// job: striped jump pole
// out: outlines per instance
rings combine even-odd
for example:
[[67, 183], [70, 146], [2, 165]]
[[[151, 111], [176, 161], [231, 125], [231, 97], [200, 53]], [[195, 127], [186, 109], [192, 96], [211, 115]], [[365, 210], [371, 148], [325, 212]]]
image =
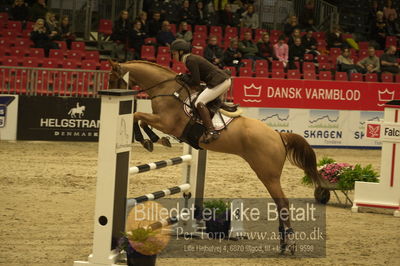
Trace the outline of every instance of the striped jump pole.
[[153, 231], [161, 228], [164, 227], [175, 224], [178, 222], [178, 218], [174, 216], [175, 217], [170, 217], [166, 219], [161, 220], [149, 225], [144, 227], [146, 229], [151, 229]]
[[192, 159], [192, 155], [188, 154], [177, 157], [171, 158], [172, 159], [163, 160], [151, 163], [145, 164], [140, 165], [132, 167], [129, 168], [129, 173], [132, 174], [136, 174], [146, 172], [152, 170], [158, 169], [173, 165], [177, 165], [186, 162], [190, 162]]

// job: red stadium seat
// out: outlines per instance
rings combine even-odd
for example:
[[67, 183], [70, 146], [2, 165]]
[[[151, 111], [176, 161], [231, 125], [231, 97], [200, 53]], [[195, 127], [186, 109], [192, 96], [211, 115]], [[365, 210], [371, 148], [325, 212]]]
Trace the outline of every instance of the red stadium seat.
[[89, 59], [87, 60], [82, 60], [82, 63], [81, 68], [83, 69], [92, 70], [96, 70], [99, 65], [98, 61], [93, 60]]
[[368, 82], [376, 82], [378, 81], [378, 77], [376, 73], [367, 73], [365, 76], [365, 81]]
[[366, 49], [360, 49], [359, 52], [359, 58], [360, 60], [368, 56], [368, 50]]
[[194, 33], [193, 36], [193, 40], [206, 40], [207, 38], [207, 34], [204, 32], [196, 32], [198, 33]]
[[23, 66], [26, 67], [38, 67], [38, 63], [36, 59], [37, 58], [31, 57], [25, 57], [23, 61]]
[[268, 77], [268, 68], [256, 68], [255, 71], [255, 76], [258, 77]]
[[326, 55], [318, 55], [317, 57], [317, 61], [320, 63], [325, 63], [329, 62], [329, 57]]
[[22, 32], [22, 25], [21, 21], [16, 21], [8, 20], [7, 25], [7, 29], [19, 32]]
[[210, 36], [213, 35], [219, 37], [217, 38], [221, 40], [223, 36], [222, 31], [222, 27], [220, 26], [212, 26], [211, 25], [209, 34]]
[[314, 72], [315, 74], [315, 64], [312, 62], [304, 62], [303, 65], [303, 72], [310, 71]]
[[67, 50], [67, 46], [65, 41], [55, 41], [58, 45], [59, 49], [64, 51]]
[[49, 57], [52, 58], [58, 58], [63, 59], [64, 57], [64, 51], [57, 49], [50, 49], [50, 52]]
[[167, 67], [170, 67], [171, 58], [170, 54], [162, 54], [157, 56], [156, 63]]
[[203, 34], [207, 35], [207, 26], [205, 25], [195, 25], [194, 28], [194, 32], [195, 34], [200, 33], [205, 33]]
[[382, 72], [381, 77], [382, 82], [387, 82], [392, 83], [393, 81], [393, 74], [389, 73], [383, 73]]
[[155, 44], [157, 43], [156, 38], [152, 37], [148, 37], [150, 38], [146, 38], [144, 41], [144, 44], [147, 45], [151, 44]]
[[271, 78], [275, 78], [284, 79], [285, 77], [285, 73], [283, 69], [272, 69], [271, 76]]
[[145, 60], [151, 61], [155, 61], [155, 50], [154, 46], [143, 45], [141, 49], [141, 58]]
[[299, 70], [297, 69], [293, 70], [292, 68], [292, 70], [288, 70], [287, 77], [289, 79], [301, 79], [301, 75]]
[[368, 49], [369, 43], [370, 42], [360, 42], [358, 43], [359, 47], [360, 50], [364, 50]]
[[42, 67], [47, 68], [58, 68], [61, 62], [62, 65], [62, 60], [61, 60], [57, 58], [46, 58], [44, 59], [43, 60]]
[[244, 77], [251, 77], [253, 76], [253, 72], [251, 68], [252, 67], [240, 67], [239, 72], [239, 76]]
[[272, 71], [278, 70], [276, 71], [282, 71], [284, 70], [284, 66], [283, 62], [278, 61], [274, 60], [273, 62], [272, 60]]
[[312, 54], [304, 54], [304, 61], [308, 62], [312, 62], [314, 59], [314, 55]]
[[330, 63], [320, 63], [318, 68], [319, 68], [320, 71], [327, 70], [331, 70], [332, 68], [332, 64]]
[[398, 75], [395, 75], [395, 81], [396, 83], [400, 83], [400, 74], [396, 74]]
[[79, 64], [78, 65], [78, 60], [74, 59], [64, 59], [62, 62], [62, 64], [63, 68], [68, 69], [77, 69]]
[[363, 75], [359, 73], [351, 73], [350, 77], [350, 81], [363, 81]]
[[282, 31], [278, 30], [271, 30], [270, 33], [271, 38], [272, 36], [275, 37], [279, 38], [279, 36], [280, 36], [284, 33]]
[[348, 77], [346, 72], [336, 72], [335, 75], [335, 80], [338, 81], [348, 81]]
[[266, 69], [268, 72], [269, 66], [268, 61], [266, 60], [256, 60], [255, 63], [255, 69], [259, 68]]
[[315, 32], [314, 31], [313, 36], [316, 40], [322, 39], [325, 39], [325, 32]]
[[72, 59], [81, 60], [83, 56], [83, 51], [81, 50], [68, 50], [64, 53], [66, 53], [66, 57], [69, 59]]
[[338, 55], [338, 57], [341, 53], [341, 49], [339, 48], [330, 48], [330, 55]]
[[332, 80], [332, 73], [329, 71], [321, 71], [319, 74], [319, 79], [322, 80]]
[[157, 52], [157, 56], [162, 55], [170, 55], [170, 48], [167, 46], [159, 46]]
[[242, 63], [244, 67], [248, 67], [252, 68], [253, 60], [251, 59], [242, 59], [241, 62]]
[[304, 71], [303, 76], [305, 80], [316, 80], [316, 75], [315, 71]]
[[25, 48], [15, 47], [14, 48], [10, 50], [10, 56], [20, 57], [24, 57], [28, 52], [29, 51]]
[[200, 56], [203, 56], [204, 50], [203, 48], [199, 47], [193, 47], [192, 49], [192, 53]]
[[226, 38], [227, 36], [232, 37], [237, 37], [238, 33], [238, 28], [236, 27], [227, 26], [225, 29], [225, 32], [224, 37]]
[[204, 47], [202, 48], [206, 47], [206, 43], [205, 39], [201, 39], [203, 40], [193, 40], [192, 42], [192, 46], [195, 47]]
[[104, 35], [105, 36], [110, 36], [112, 33], [112, 26], [113, 28], [112, 21], [110, 20], [104, 19], [100, 19], [99, 21], [99, 25], [98, 32]]
[[85, 51], [85, 55], [84, 56], [86, 60], [92, 60], [98, 62], [100, 57], [99, 52], [100, 51]]
[[385, 47], [388, 47], [392, 45], [395, 46], [397, 46], [397, 37], [395, 36], [387, 36], [386, 38]]
[[110, 62], [107, 60], [102, 60], [100, 63], [100, 70], [111, 70], [112, 68]]
[[85, 43], [83, 42], [72, 42], [71, 46], [71, 50], [85, 50]]
[[187, 71], [185, 64], [181, 62], [173, 62], [172, 69], [174, 72], [179, 73], [186, 73]]

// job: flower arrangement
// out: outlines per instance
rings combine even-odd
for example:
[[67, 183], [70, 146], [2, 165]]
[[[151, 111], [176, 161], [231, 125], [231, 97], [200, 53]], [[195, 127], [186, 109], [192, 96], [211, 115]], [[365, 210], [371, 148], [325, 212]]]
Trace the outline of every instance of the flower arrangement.
[[[317, 163], [318, 170], [323, 179], [327, 181], [327, 184], [335, 185], [337, 189], [346, 190], [350, 190], [354, 189], [354, 185], [355, 181], [372, 182], [378, 182], [378, 173], [373, 170], [370, 164], [365, 167], [361, 167], [361, 165], [357, 164], [353, 166], [347, 163], [337, 163], [333, 158], [324, 157]], [[312, 179], [308, 176], [304, 176], [302, 182], [304, 184], [312, 184]]]

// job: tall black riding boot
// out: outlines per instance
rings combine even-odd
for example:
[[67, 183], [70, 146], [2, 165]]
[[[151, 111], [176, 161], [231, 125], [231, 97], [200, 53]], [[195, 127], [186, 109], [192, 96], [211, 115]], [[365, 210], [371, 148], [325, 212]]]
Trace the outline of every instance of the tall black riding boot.
[[215, 130], [214, 126], [213, 126], [208, 108], [202, 103], [198, 103], [197, 106], [197, 110], [203, 122], [203, 124], [206, 128], [206, 134], [203, 141], [205, 143], [209, 143], [215, 140], [219, 137], [219, 132]]

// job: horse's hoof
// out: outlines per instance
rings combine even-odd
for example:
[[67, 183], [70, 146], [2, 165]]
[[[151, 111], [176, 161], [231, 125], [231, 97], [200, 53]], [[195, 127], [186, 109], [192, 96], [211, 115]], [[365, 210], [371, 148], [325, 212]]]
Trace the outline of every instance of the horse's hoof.
[[141, 143], [144, 148], [150, 152], [154, 151], [153, 150], [153, 144], [150, 140], [146, 139], [145, 141], [144, 139]]
[[162, 145], [167, 147], [171, 147], [171, 142], [170, 144], [169, 138], [165, 137], [162, 137], [160, 140]]

